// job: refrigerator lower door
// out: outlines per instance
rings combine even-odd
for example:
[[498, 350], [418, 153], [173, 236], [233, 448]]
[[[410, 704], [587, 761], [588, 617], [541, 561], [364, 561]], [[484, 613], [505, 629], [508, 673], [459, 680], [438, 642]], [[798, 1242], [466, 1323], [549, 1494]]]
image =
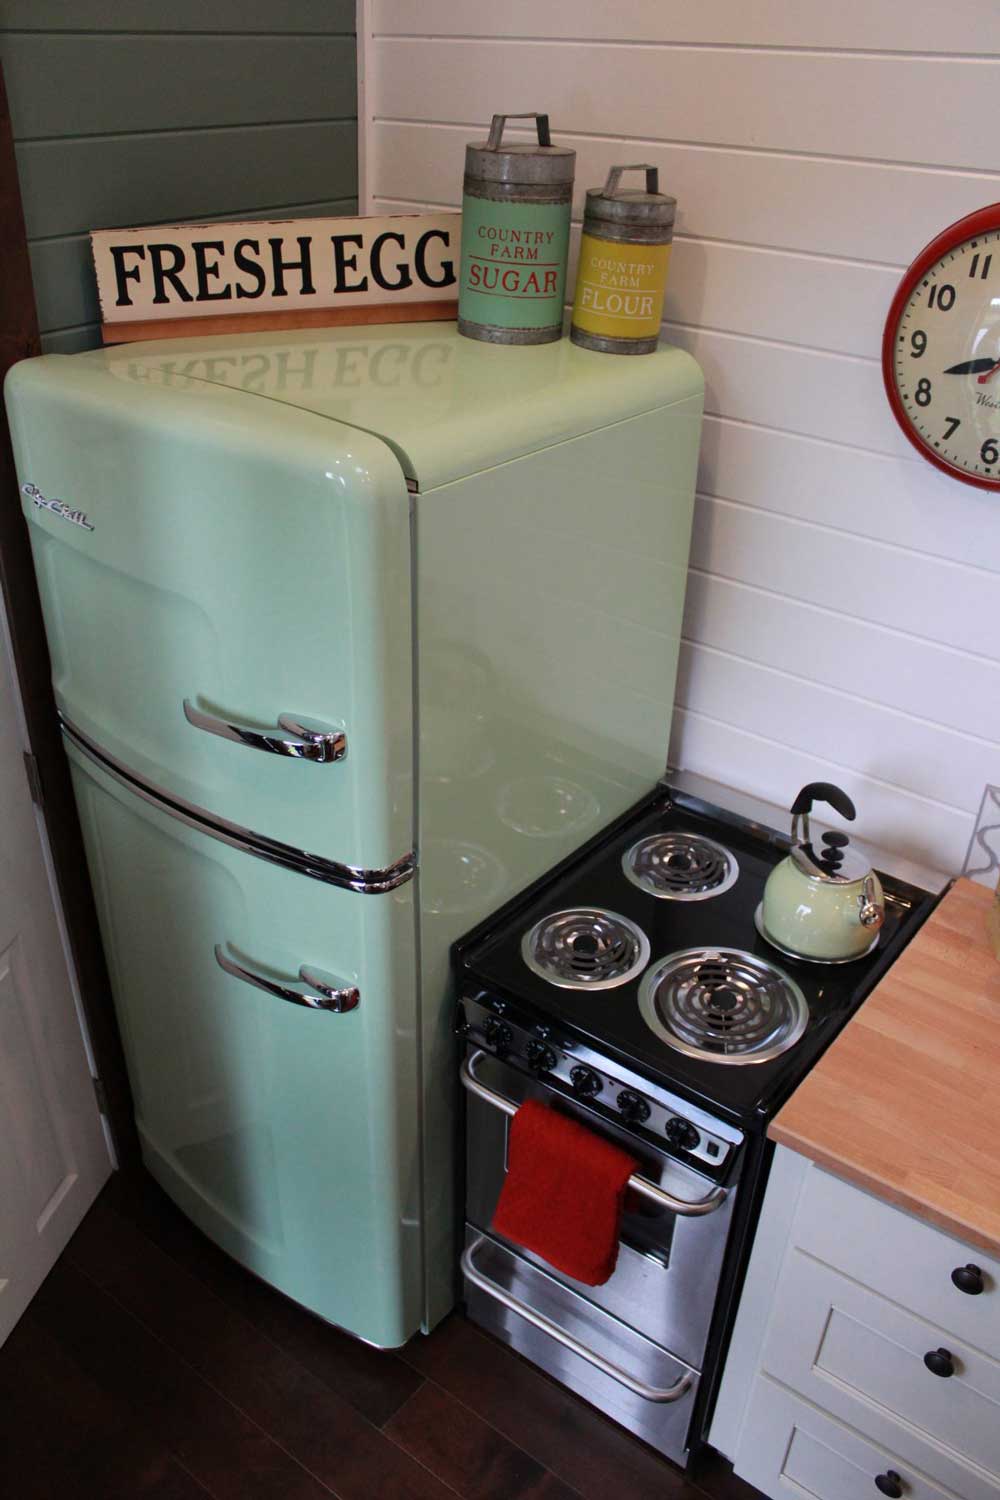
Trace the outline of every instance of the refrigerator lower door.
[[170, 1195], [204, 1232], [256, 1274], [322, 1317], [379, 1346], [398, 1346], [420, 1326], [422, 1304], [413, 883], [383, 895], [354, 894], [296, 875], [198, 831], [128, 789], [74, 746], [68, 748], [147, 1166]]

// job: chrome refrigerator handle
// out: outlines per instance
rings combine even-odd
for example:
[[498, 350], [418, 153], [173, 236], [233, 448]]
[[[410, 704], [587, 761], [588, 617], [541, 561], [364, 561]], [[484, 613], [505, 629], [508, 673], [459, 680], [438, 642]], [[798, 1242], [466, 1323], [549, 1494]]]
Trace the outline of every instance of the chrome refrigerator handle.
[[671, 1387], [663, 1388], [650, 1386], [630, 1374], [581, 1342], [528, 1305], [520, 1301], [480, 1272], [474, 1262], [475, 1253], [488, 1241], [486, 1236], [480, 1235], [467, 1246], [461, 1260], [461, 1270], [470, 1283], [539, 1329], [561, 1345], [582, 1358], [641, 1398], [651, 1402], [666, 1403], [678, 1400], [692, 1387], [694, 1377], [689, 1368]]
[[[716, 1188], [702, 1200], [689, 1201], [675, 1197], [639, 1175], [633, 1174], [628, 1180], [627, 1187], [654, 1203], [680, 1216], [701, 1216], [717, 1210], [725, 1202], [726, 1192], [721, 1188]], [[474, 1071], [476, 1063], [490, 1054], [477, 1050], [462, 1061], [460, 1073], [462, 1083], [466, 1090], [476, 1095], [495, 1108], [512, 1117], [516, 1114], [518, 1107], [513, 1101], [491, 1089], [479, 1080]]]
[[357, 987], [343, 985], [341, 981], [327, 972], [304, 965], [300, 969], [300, 978], [308, 988], [298, 989], [272, 981], [240, 965], [227, 954], [221, 944], [214, 947], [216, 962], [226, 973], [289, 1003], [310, 1008], [342, 1013], [356, 1009], [360, 1001], [360, 993]]
[[224, 720], [197, 709], [189, 699], [184, 699], [183, 708], [186, 720], [196, 728], [254, 749], [322, 764], [331, 764], [343, 759], [347, 752], [347, 740], [345, 731], [320, 722], [285, 713], [278, 717], [278, 727], [288, 732], [284, 735]]

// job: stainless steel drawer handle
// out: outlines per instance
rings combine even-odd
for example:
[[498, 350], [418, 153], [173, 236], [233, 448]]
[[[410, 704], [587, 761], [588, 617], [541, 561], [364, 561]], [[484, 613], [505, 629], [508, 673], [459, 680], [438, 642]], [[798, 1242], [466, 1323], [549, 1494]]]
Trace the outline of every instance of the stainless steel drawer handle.
[[[717, 1210], [725, 1201], [726, 1191], [717, 1187], [703, 1199], [690, 1201], [675, 1197], [636, 1173], [628, 1179], [628, 1187], [648, 1200], [680, 1216], [701, 1216]], [[490, 1054], [477, 1050], [461, 1062], [460, 1076], [464, 1088], [510, 1117], [516, 1114], [518, 1105], [481, 1082], [475, 1073], [475, 1065]]]
[[633, 1376], [581, 1342], [528, 1305], [520, 1301], [487, 1277], [475, 1266], [474, 1257], [487, 1241], [487, 1236], [480, 1235], [467, 1246], [461, 1260], [461, 1269], [467, 1280], [477, 1288], [622, 1385], [634, 1394], [650, 1402], [667, 1403], [680, 1399], [692, 1387], [694, 1376], [687, 1370], [672, 1386], [665, 1388], [651, 1386]]
[[256, 750], [322, 764], [331, 764], [343, 759], [347, 752], [347, 740], [345, 731], [321, 722], [289, 714], [279, 715], [278, 727], [287, 733], [283, 735], [224, 720], [199, 710], [189, 699], [184, 699], [183, 708], [187, 721], [197, 728]]
[[360, 993], [357, 987], [343, 985], [342, 981], [325, 971], [304, 965], [300, 969], [299, 974], [306, 988], [300, 989], [274, 982], [242, 966], [226, 953], [221, 944], [214, 947], [216, 962], [226, 973], [289, 1003], [310, 1008], [342, 1013], [356, 1009], [360, 1001]]

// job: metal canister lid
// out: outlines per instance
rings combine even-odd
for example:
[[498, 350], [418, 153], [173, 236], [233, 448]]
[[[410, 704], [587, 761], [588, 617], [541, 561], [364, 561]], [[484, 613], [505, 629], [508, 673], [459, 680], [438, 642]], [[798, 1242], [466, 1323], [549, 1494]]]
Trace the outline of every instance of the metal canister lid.
[[[572, 185], [574, 177], [576, 153], [573, 149], [551, 145], [548, 114], [531, 112], [523, 114], [493, 116], [488, 141], [468, 143], [466, 147], [465, 172], [467, 177], [493, 183], [553, 186]], [[503, 130], [507, 119], [534, 119], [537, 124], [538, 143], [502, 143]]]
[[[585, 211], [586, 217], [622, 226], [630, 225], [667, 230], [671, 229], [675, 219], [677, 199], [659, 192], [658, 169], [650, 164], [613, 165], [603, 188], [587, 190]], [[644, 189], [622, 189], [619, 185], [623, 173], [629, 171], [645, 171], [646, 183]]]

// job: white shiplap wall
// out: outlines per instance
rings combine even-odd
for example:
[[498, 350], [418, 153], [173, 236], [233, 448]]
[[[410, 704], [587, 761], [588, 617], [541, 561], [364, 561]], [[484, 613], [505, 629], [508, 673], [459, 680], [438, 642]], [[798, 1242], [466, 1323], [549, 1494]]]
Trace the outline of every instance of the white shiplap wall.
[[493, 110], [548, 109], [557, 140], [578, 150], [576, 216], [586, 187], [599, 184], [614, 162], [653, 161], [679, 206], [665, 332], [699, 359], [707, 379], [706, 419], [671, 759], [785, 806], [803, 781], [820, 777], [843, 784], [859, 804], [859, 830], [872, 841], [939, 868], [960, 868], [986, 782], [1000, 782], [1000, 500], [938, 474], [910, 451], [891, 416], [882, 391], [879, 354], [884, 315], [905, 265], [945, 224], [1000, 197], [995, 121], [1000, 91], [1000, 10], [966, 0], [941, 7], [926, 0], [715, 1], [621, 0], [363, 0], [359, 39], [363, 71], [361, 196], [367, 213], [460, 204], [464, 142], [481, 136]]

